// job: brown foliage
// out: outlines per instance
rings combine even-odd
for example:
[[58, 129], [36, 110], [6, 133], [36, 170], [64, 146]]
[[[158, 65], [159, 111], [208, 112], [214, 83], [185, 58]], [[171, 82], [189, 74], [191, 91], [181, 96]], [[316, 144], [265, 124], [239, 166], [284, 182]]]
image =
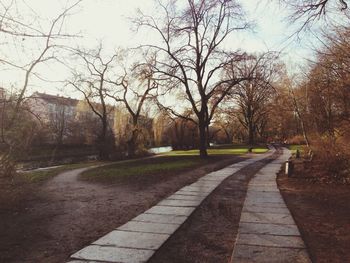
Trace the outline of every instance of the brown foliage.
[[350, 182], [350, 150], [348, 145], [349, 141], [345, 142], [343, 138], [336, 139], [329, 136], [325, 136], [321, 137], [315, 137], [312, 141], [312, 149], [314, 153], [314, 158], [317, 163], [319, 163], [321, 170], [327, 171], [327, 176], [332, 177], [332, 180], [343, 182]]

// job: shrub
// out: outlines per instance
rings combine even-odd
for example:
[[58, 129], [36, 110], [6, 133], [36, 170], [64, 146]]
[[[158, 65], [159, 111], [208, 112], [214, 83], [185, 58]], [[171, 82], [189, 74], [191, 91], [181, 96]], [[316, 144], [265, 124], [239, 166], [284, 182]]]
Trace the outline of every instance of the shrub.
[[333, 136], [324, 136], [320, 137], [318, 136], [312, 140], [312, 148], [314, 155], [315, 160], [319, 162], [321, 168], [328, 172], [332, 176], [345, 178], [349, 176], [350, 160], [350, 149], [346, 143], [344, 143], [344, 137], [337, 138]]
[[291, 144], [302, 145], [306, 144], [304, 137], [301, 135], [297, 135], [293, 137], [288, 140], [288, 143]]
[[0, 176], [5, 177], [10, 177], [16, 174], [16, 164], [9, 153], [9, 150], [5, 149], [2, 149], [4, 148], [0, 146]]

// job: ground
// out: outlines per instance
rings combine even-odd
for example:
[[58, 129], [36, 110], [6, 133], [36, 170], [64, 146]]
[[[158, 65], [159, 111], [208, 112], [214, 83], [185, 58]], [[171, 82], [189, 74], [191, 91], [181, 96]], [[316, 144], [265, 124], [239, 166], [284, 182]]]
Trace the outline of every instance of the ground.
[[[70, 255], [111, 230], [123, 224], [155, 204], [168, 195], [187, 184], [191, 183], [210, 171], [222, 168], [241, 159], [241, 157], [233, 156], [220, 156], [210, 158], [205, 165], [201, 164], [199, 168], [188, 167], [174, 173], [170, 172], [150, 174], [146, 177], [142, 176], [129, 176], [121, 180], [106, 183], [94, 183], [80, 180], [66, 173], [43, 182], [29, 184], [24, 182], [16, 182], [16, 188], [11, 187], [8, 181], [1, 180], [1, 186], [3, 190], [0, 195], [0, 233], [0, 262], [64, 262]], [[145, 161], [152, 162], [152, 158]]]
[[325, 173], [318, 170], [317, 165], [306, 164], [305, 168], [297, 165], [293, 177], [288, 178], [283, 172], [279, 174], [278, 183], [283, 196], [299, 228], [303, 238], [309, 251], [310, 256], [313, 262], [350, 262], [350, 186], [330, 181], [331, 180], [317, 180], [313, 177], [318, 176]]
[[[115, 165], [98, 169], [93, 173], [86, 172], [82, 177], [77, 177], [77, 173], [85, 171], [84, 164], [72, 167], [80, 170], [68, 171], [57, 176], [57, 172], [66, 171], [61, 168], [53, 173], [36, 174], [32, 176], [18, 177], [11, 179], [0, 178], [0, 262], [43, 262], [47, 263], [64, 262], [73, 253], [136, 216], [185, 185], [193, 182], [210, 171], [219, 169], [242, 159], [242, 157], [229, 155], [217, 155], [203, 162], [190, 156], [182, 157], [176, 155], [161, 157], [174, 161], [172, 165], [159, 164], [155, 158], [145, 159], [131, 165], [118, 165], [118, 176], [111, 175], [111, 168], [116, 169]], [[278, 183], [284, 198], [300, 230], [313, 262], [350, 262], [350, 196], [349, 185], [344, 185], [328, 180], [315, 180], [315, 175], [321, 175], [316, 166], [310, 165], [305, 167], [297, 166], [293, 177], [287, 177], [281, 172], [278, 178]], [[257, 163], [247, 167], [237, 175], [226, 179], [198, 208], [160, 250], [152, 257], [151, 262], [227, 262], [231, 255], [237, 233], [238, 225], [248, 183], [250, 179], [263, 164]], [[133, 175], [127, 174], [125, 166], [131, 166], [134, 170]], [[146, 172], [147, 167], [153, 167], [153, 172]], [[187, 158], [185, 162], [177, 162], [182, 158]], [[28, 178], [40, 178], [32, 180], [28, 183]], [[92, 176], [98, 174], [102, 177]]]
[[149, 262], [152, 263], [200, 263], [204, 262], [209, 263], [229, 262], [232, 255], [235, 240], [237, 235], [239, 222], [248, 184], [250, 180], [256, 172], [278, 155], [278, 153], [272, 157], [260, 162], [255, 163], [244, 168], [237, 174], [231, 176], [221, 183], [208, 198], [206, 198], [203, 202], [180, 228], [155, 254]]

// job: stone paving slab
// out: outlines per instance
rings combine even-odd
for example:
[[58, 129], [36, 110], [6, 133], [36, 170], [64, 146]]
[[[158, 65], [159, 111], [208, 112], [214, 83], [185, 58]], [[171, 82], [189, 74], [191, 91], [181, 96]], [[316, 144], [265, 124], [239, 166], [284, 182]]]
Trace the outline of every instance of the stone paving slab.
[[225, 171], [221, 171], [221, 170], [217, 172], [210, 173], [206, 175], [204, 176], [206, 177], [219, 178], [223, 179], [221, 178], [225, 178], [231, 175], [233, 171], [232, 170], [232, 169]]
[[125, 224], [118, 228], [120, 230], [126, 231], [150, 233], [161, 234], [171, 234], [180, 226], [177, 224], [153, 223], [149, 222], [129, 221], [129, 222]]
[[260, 223], [262, 224], [240, 222], [240, 233], [249, 234], [254, 234], [277, 235], [286, 236], [284, 235], [291, 236], [298, 236], [299, 232], [298, 228], [294, 225], [288, 225], [284, 224], [282, 225], [276, 224]]
[[203, 193], [209, 193], [213, 191], [216, 187], [215, 185], [215, 187], [211, 186], [210, 187], [206, 186], [192, 185], [194, 186], [190, 185], [192, 186], [187, 186], [182, 189], [182, 191], [196, 192]]
[[277, 188], [278, 190], [277, 182], [271, 181], [260, 181], [254, 180], [253, 182], [252, 180], [250, 185], [252, 188], [256, 187], [260, 187]]
[[71, 259], [82, 263], [91, 262], [108, 262], [129, 263], [146, 262], [153, 254], [185, 221], [200, 204], [221, 182], [247, 165], [257, 162], [270, 155], [271, 152], [249, 160], [231, 166], [205, 175], [196, 182], [182, 188], [173, 194], [130, 221], [107, 234], [71, 256]]
[[96, 241], [92, 243], [93, 245], [108, 246], [131, 248], [143, 249], [154, 250], [156, 249], [169, 238], [170, 234], [159, 234], [139, 232], [122, 231], [118, 230], [114, 230]]
[[223, 180], [219, 180], [213, 181], [214, 180], [208, 181], [201, 179], [199, 180], [195, 183], [194, 183], [190, 186], [199, 186], [210, 187], [214, 187], [218, 186], [221, 182]]
[[174, 200], [167, 198], [159, 203], [158, 205], [165, 206], [185, 207], [197, 207], [201, 202], [201, 200]]
[[[273, 196], [269, 197], [263, 192], [258, 193], [254, 192], [255, 193], [250, 192], [248, 195], [249, 198], [254, 199], [259, 203], [271, 203], [284, 205], [284, 199], [283, 201], [282, 197]], [[261, 194], [261, 196], [258, 195]]]
[[181, 225], [187, 218], [186, 216], [176, 215], [166, 215], [148, 214], [144, 213], [134, 218], [133, 221], [145, 222], [169, 224], [176, 224]]
[[209, 193], [204, 193], [200, 192], [188, 191], [180, 190], [176, 192], [175, 193], [175, 194], [182, 195], [194, 196], [199, 197], [207, 197]]
[[250, 190], [252, 191], [250, 192], [278, 192], [279, 194], [279, 191], [277, 187], [273, 186], [252, 186]]
[[116, 263], [121, 263], [119, 262], [128, 263], [132, 263], [145, 262], [153, 255], [154, 251], [150, 250], [134, 249], [125, 248], [111, 247], [107, 247], [92, 245], [89, 246], [84, 248], [73, 255], [72, 254], [72, 258], [103, 262]]
[[248, 234], [240, 233], [239, 239], [238, 239], [236, 244], [254, 245], [257, 246], [280, 247], [287, 248], [305, 248], [304, 242], [303, 241], [300, 236], [286, 236], [263, 234]]
[[[267, 184], [271, 182], [271, 180], [273, 180], [276, 178], [265, 178], [267, 179], [263, 178], [265, 179], [257, 179], [253, 180], [253, 183], [258, 184]], [[277, 185], [274, 181], [272, 184], [277, 186]]]
[[152, 214], [171, 215], [176, 215], [189, 216], [194, 210], [194, 208], [190, 207], [171, 207], [165, 206], [157, 205], [153, 207], [146, 211], [144, 212], [147, 214]]
[[246, 212], [242, 212], [241, 217], [241, 222], [248, 222], [255, 223], [253, 222], [260, 223], [266, 223], [285, 224], [294, 224], [294, 221], [290, 214], [286, 214], [266, 213]]
[[[257, 197], [256, 200], [258, 203], [273, 203], [278, 204], [285, 205], [284, 200], [283, 201], [282, 197], [267, 197], [261, 196], [263, 197]], [[249, 196], [254, 196], [251, 198], [255, 198], [253, 197], [257, 195], [254, 195], [250, 194]], [[263, 194], [262, 192], [261, 194]]]
[[245, 212], [262, 213], [280, 214], [290, 215], [290, 213], [287, 207], [272, 207], [254, 206], [244, 206], [243, 210], [241, 211]]
[[265, 200], [246, 200], [245, 203], [246, 206], [253, 206], [270, 207], [277, 207], [284, 208], [287, 206], [283, 203], [274, 203], [268, 202]]
[[211, 177], [207, 176], [209, 177], [201, 178], [200, 181], [207, 182], [220, 183], [222, 180], [222, 178], [218, 178], [210, 176]]
[[205, 197], [204, 196], [188, 195], [176, 194], [174, 194], [170, 196], [166, 199], [171, 200], [169, 199], [174, 200], [185, 200], [192, 201], [190, 200], [196, 201], [196, 200], [200, 201], [204, 200]]
[[246, 198], [257, 198], [261, 199], [266, 198], [272, 198], [277, 199], [283, 201], [283, 200], [279, 192], [265, 192], [249, 191], [249, 193], [247, 193]]
[[290, 152], [285, 150], [282, 156], [281, 156], [271, 163], [261, 169], [249, 183], [246, 198], [243, 207], [236, 242], [231, 260], [231, 262], [294, 262], [311, 262], [308, 255], [298, 229], [278, 189], [276, 181], [276, 176], [283, 162], [289, 158]]
[[212, 175], [208, 175], [199, 180], [210, 180], [218, 182], [222, 182], [225, 179], [231, 175], [220, 176]]
[[216, 188], [220, 183], [220, 181], [215, 181], [217, 182], [211, 181], [197, 181], [197, 182], [190, 185], [192, 187], [201, 187], [211, 189]]
[[266, 247], [259, 246], [241, 245], [236, 245], [235, 251], [233, 256], [234, 260], [231, 262], [240, 263], [253, 263], [255, 262], [264, 263], [311, 263], [306, 249], [292, 249], [288, 248]]

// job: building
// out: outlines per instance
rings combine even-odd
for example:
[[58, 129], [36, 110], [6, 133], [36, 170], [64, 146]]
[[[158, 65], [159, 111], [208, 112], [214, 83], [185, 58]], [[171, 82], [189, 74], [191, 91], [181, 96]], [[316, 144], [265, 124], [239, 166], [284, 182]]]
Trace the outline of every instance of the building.
[[34, 92], [29, 98], [26, 103], [32, 114], [36, 116], [41, 122], [45, 123], [49, 123], [53, 118], [63, 114], [69, 117], [75, 117], [79, 100], [74, 99], [60, 96], [51, 95], [44, 93]]
[[0, 100], [1, 100], [5, 99], [6, 95], [6, 92], [4, 88], [0, 87]]
[[[93, 112], [88, 104], [85, 100], [80, 100], [59, 96], [52, 95], [44, 93], [35, 92], [27, 99], [26, 103], [29, 110], [40, 122], [47, 131], [47, 143], [87, 144], [93, 144], [98, 138], [101, 129], [98, 127], [101, 123], [99, 117]], [[132, 130], [131, 118], [128, 112], [123, 108], [107, 105], [108, 115], [109, 134], [113, 136], [117, 145], [126, 144]], [[140, 116], [139, 120], [139, 124], [140, 135], [146, 146], [153, 145], [152, 119], [148, 118], [144, 116]], [[94, 102], [95, 109], [99, 109], [101, 105]]]

